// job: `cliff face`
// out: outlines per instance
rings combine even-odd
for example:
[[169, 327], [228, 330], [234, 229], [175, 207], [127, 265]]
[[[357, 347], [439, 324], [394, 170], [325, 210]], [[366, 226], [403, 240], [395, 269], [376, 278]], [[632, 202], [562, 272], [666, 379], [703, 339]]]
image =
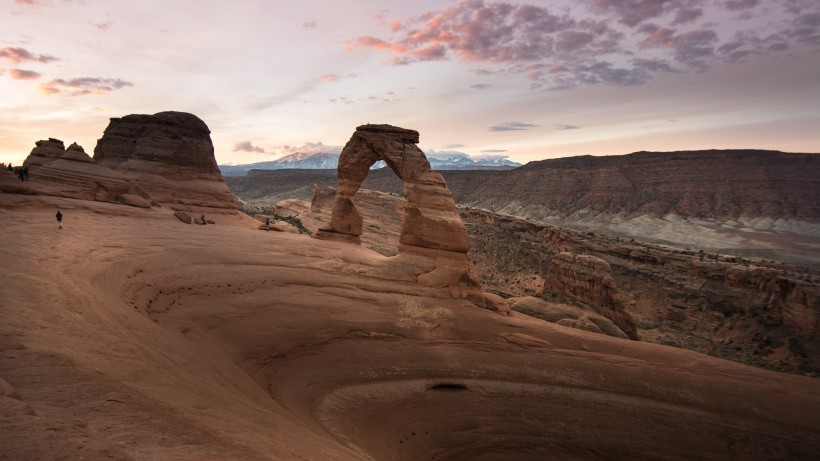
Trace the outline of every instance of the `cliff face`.
[[485, 287], [509, 297], [538, 295], [549, 301], [578, 303], [597, 307], [596, 311], [606, 315], [623, 328], [621, 324], [599, 306], [606, 306], [607, 283], [578, 264], [567, 264], [566, 260], [579, 258], [558, 256], [564, 251], [604, 260], [610, 266], [616, 301], [633, 320], [639, 339], [689, 349], [771, 369], [793, 372], [820, 372], [820, 322], [820, 272], [784, 263], [683, 250], [580, 232], [474, 209], [462, 209], [462, 215], [470, 233], [472, 248], [471, 255]]
[[622, 156], [596, 157], [587, 156], [532, 162], [510, 173], [497, 173], [492, 187], [480, 190], [453, 186], [457, 199], [463, 203], [497, 200], [509, 203], [520, 202], [520, 206], [538, 204], [553, 214], [568, 216], [580, 210], [605, 211], [611, 213], [648, 213], [661, 216], [672, 213], [685, 217], [718, 217], [765, 216], [779, 218], [820, 219], [820, 155], [747, 150], [724, 150], [726, 151], [642, 152]]
[[556, 255], [553, 259], [544, 284], [544, 288], [541, 294], [559, 293], [570, 298], [595, 312], [603, 315], [611, 320], [631, 339], [637, 339], [636, 329], [631, 317], [625, 308], [623, 297], [620, 293], [616, 283], [611, 275], [611, 269], [608, 263], [599, 257], [588, 255], [578, 255], [568, 252], [563, 252]]
[[162, 112], [152, 115], [130, 115], [120, 118], [113, 118], [94, 150], [94, 161], [138, 182], [158, 202], [167, 203], [178, 209], [192, 211], [205, 207], [229, 209], [235, 207], [235, 200], [225, 184], [217, 166], [209, 129], [203, 121], [194, 115], [180, 112]]
[[186, 173], [193, 173], [197, 176], [220, 175], [215, 159], [213, 146], [210, 137], [210, 131], [205, 123], [193, 114], [169, 111], [152, 115], [136, 114], [112, 119], [94, 150], [94, 159], [99, 163], [117, 170], [144, 172], [154, 170], [155, 174], [174, 177], [184, 169]]

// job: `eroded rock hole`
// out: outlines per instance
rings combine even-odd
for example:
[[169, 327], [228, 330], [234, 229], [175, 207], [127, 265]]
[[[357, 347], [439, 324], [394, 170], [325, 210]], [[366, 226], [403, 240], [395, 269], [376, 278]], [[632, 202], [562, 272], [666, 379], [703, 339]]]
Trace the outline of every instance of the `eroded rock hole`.
[[466, 391], [468, 390], [467, 386], [462, 384], [454, 383], [440, 383], [432, 386], [430, 390], [437, 391], [451, 392]]

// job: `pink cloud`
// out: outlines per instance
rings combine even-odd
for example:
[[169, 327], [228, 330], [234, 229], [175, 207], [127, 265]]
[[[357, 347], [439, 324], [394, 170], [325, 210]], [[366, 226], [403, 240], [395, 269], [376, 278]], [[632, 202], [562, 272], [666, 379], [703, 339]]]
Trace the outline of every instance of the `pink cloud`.
[[495, 2], [484, 0], [463, 0], [457, 5], [427, 12], [417, 16], [385, 23], [380, 13], [379, 20], [388, 37], [362, 36], [345, 45], [348, 50], [369, 49], [389, 53], [388, 61], [394, 65], [411, 65], [417, 62], [451, 60], [478, 63], [481, 67], [473, 72], [482, 74], [503, 73], [520, 73], [532, 81], [531, 88], [559, 89], [592, 84], [633, 85], [642, 84], [663, 73], [704, 71], [719, 60], [735, 62], [745, 57], [757, 57], [788, 49], [791, 42], [820, 45], [820, 11], [810, 11], [812, 3], [806, 0], [784, 0], [776, 7], [793, 18], [769, 23], [765, 32], [748, 17], [736, 17], [733, 26], [740, 26], [739, 38], [732, 39], [718, 34], [717, 24], [705, 22], [705, 18], [717, 12], [748, 11], [764, 3], [759, 0], [723, 0], [716, 2], [701, 0], [580, 0], [591, 7], [592, 15], [581, 15], [579, 11], [551, 9], [545, 6]]
[[60, 60], [57, 58], [49, 55], [35, 54], [21, 47], [5, 47], [0, 49], [0, 58], [8, 60], [14, 63], [18, 63], [31, 61], [35, 61], [43, 63]]
[[233, 149], [234, 152], [242, 151], [243, 152], [265, 153], [265, 149], [261, 147], [253, 145], [250, 141], [245, 141], [236, 143]]
[[39, 90], [43, 93], [49, 95], [58, 95], [72, 97], [93, 94], [99, 95], [107, 93], [111, 91], [133, 85], [132, 83], [119, 79], [86, 77], [67, 80], [63, 79], [55, 79], [41, 85]]
[[89, 23], [96, 28], [103, 31], [108, 30], [111, 28], [112, 24], [110, 21], [102, 22], [96, 22], [90, 21]]
[[13, 68], [14, 69], [9, 69], [9, 74], [13, 79], [22, 80], [35, 80], [40, 78], [41, 74], [35, 71], [25, 70]]

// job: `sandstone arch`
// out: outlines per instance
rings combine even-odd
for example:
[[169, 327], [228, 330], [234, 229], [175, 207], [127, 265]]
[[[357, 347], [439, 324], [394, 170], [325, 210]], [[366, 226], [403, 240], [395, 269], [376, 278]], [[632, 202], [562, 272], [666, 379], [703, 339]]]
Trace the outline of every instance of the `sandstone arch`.
[[340, 154], [338, 169], [339, 184], [334, 200], [330, 226], [315, 233], [317, 238], [344, 240], [360, 244], [363, 220], [354, 203], [353, 197], [366, 177], [371, 166], [381, 160], [403, 181], [405, 198], [407, 202], [399, 243], [399, 258], [410, 255], [432, 261], [431, 268], [418, 274], [417, 279], [420, 285], [449, 289], [448, 293], [454, 297], [467, 298], [477, 305], [494, 310], [507, 311], [506, 303], [498, 297], [482, 292], [478, 276], [468, 255], [469, 239], [467, 231], [458, 213], [451, 194], [442, 176], [432, 170], [426, 156], [416, 145], [419, 141], [418, 131], [380, 124], [366, 124], [358, 127]]

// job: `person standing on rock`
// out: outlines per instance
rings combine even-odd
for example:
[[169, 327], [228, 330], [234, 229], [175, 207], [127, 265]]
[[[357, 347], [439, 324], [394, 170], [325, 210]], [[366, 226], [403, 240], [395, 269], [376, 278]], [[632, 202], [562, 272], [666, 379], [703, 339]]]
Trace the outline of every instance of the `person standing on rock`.
[[201, 224], [203, 225], [207, 224], [204, 212], [202, 213], [201, 214]]
[[61, 229], [63, 228], [62, 224], [62, 220], [63, 216], [59, 209], [58, 210], [56, 214], [56, 218], [58, 223], [58, 228]]

